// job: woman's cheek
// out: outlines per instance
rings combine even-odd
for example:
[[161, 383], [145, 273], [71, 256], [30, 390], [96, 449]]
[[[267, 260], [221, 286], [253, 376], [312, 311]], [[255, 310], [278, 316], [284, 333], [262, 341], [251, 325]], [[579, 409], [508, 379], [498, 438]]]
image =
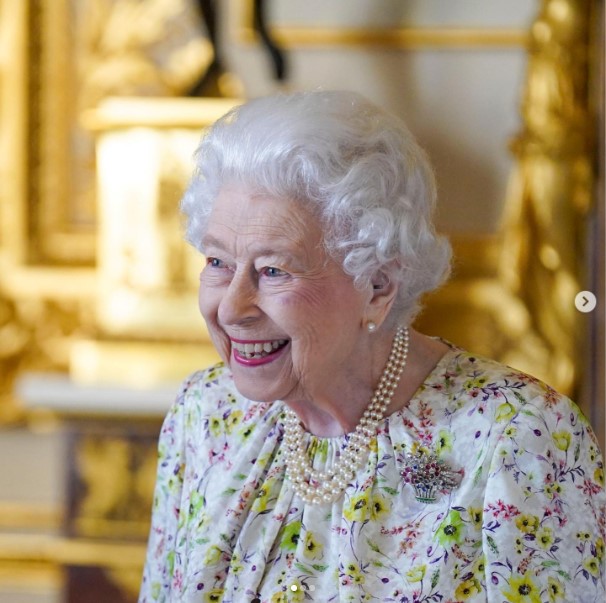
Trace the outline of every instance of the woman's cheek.
[[200, 285], [198, 291], [198, 302], [199, 308], [205, 320], [209, 320], [212, 314], [216, 315], [220, 299], [220, 294], [219, 287], [203, 272], [201, 276]]
[[212, 317], [207, 317], [203, 314], [211, 340], [221, 359], [227, 364], [229, 364], [231, 356], [231, 342], [226, 334]]
[[218, 341], [214, 341], [215, 347], [221, 359], [225, 364], [227, 366], [229, 366], [231, 361], [231, 347], [229, 343], [226, 338], [222, 338]]
[[320, 286], [309, 286], [295, 288], [280, 292], [277, 298], [281, 305], [293, 307], [301, 310], [323, 308], [327, 302], [326, 295], [326, 290]]

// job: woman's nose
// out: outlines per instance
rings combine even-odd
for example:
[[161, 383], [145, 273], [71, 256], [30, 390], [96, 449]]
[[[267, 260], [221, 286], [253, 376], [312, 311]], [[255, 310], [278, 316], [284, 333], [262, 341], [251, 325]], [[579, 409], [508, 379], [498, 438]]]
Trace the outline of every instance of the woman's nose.
[[231, 325], [244, 324], [255, 320], [261, 313], [257, 305], [257, 289], [251, 276], [243, 273], [236, 273], [233, 277], [225, 291], [222, 298], [219, 303], [218, 316], [220, 322], [225, 325]]

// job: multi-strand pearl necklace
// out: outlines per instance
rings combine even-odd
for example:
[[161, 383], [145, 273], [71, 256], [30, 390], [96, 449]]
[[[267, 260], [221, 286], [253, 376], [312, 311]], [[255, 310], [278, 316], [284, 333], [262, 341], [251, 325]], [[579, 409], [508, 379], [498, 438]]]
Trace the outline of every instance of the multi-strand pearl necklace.
[[335, 500], [342, 494], [365, 460], [370, 448], [369, 443], [376, 434], [379, 425], [391, 401], [407, 361], [409, 342], [408, 328], [400, 327], [396, 333], [388, 360], [372, 398], [360, 421], [354, 430], [348, 434], [346, 446], [329, 470], [323, 471], [314, 470], [306, 446], [307, 437], [295, 412], [288, 407], [285, 412], [285, 421], [284, 450], [286, 466], [286, 474], [291, 482], [295, 491], [306, 503], [315, 504], [328, 503]]

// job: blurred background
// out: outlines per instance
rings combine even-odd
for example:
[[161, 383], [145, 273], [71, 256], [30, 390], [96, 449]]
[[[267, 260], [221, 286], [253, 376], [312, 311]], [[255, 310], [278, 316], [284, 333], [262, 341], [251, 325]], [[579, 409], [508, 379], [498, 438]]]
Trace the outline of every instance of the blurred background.
[[[242, 100], [277, 91], [323, 87], [354, 89], [402, 117], [432, 157], [439, 186], [438, 228], [451, 237], [455, 252], [454, 277], [445, 287], [428, 297], [417, 327], [540, 377], [579, 402], [604, 447], [604, 13], [600, 0], [406, 0], [0, 0], [0, 603], [88, 603], [136, 601], [148, 528], [159, 427], [182, 378], [216, 359], [197, 309], [196, 283], [202, 259], [181, 242], [178, 201], [192, 168], [191, 156], [203, 129]], [[596, 294], [597, 308], [588, 314], [575, 309], [575, 297], [583, 290]]]

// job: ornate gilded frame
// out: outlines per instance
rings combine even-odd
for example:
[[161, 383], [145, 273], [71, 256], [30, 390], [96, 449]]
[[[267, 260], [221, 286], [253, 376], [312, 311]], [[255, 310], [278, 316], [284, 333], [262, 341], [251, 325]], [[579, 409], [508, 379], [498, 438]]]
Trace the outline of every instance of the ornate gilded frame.
[[12, 254], [19, 264], [42, 266], [74, 266], [91, 265], [94, 260], [94, 195], [85, 200], [77, 193], [77, 182], [82, 180], [82, 166], [75, 163], [79, 154], [74, 152], [85, 136], [77, 118], [75, 76], [76, 72], [73, 30], [70, 26], [70, 0], [25, 0], [19, 3], [5, 2], [6, 19], [14, 23], [15, 44], [21, 49], [12, 55], [15, 83], [6, 87], [20, 90], [18, 97], [8, 99], [7, 114], [18, 116], [15, 126], [21, 130], [13, 134], [18, 141], [17, 151], [11, 159], [20, 172], [18, 190], [12, 192], [13, 206], [4, 226], [10, 233]]

